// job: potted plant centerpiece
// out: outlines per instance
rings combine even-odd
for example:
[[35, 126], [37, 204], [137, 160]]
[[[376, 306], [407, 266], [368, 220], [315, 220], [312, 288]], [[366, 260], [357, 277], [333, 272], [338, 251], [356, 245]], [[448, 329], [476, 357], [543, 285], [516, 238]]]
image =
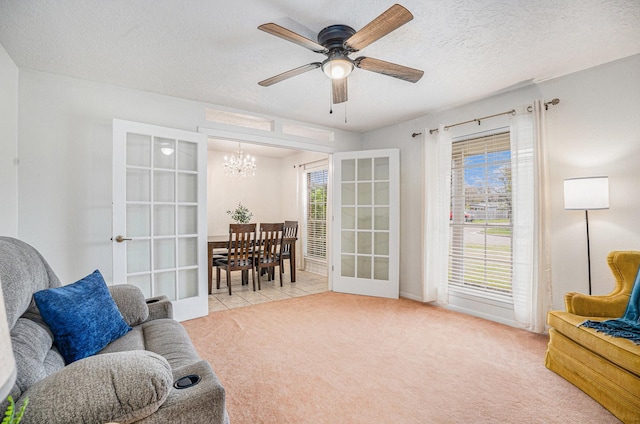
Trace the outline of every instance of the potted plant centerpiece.
[[249, 223], [253, 215], [246, 207], [239, 203], [237, 208], [234, 210], [229, 210], [225, 212], [230, 215], [231, 219], [235, 222], [239, 224], [245, 224]]

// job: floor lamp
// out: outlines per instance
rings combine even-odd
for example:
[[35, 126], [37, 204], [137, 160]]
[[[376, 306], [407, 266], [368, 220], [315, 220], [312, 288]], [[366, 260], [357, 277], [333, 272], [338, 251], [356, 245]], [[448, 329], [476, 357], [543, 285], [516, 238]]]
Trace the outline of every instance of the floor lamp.
[[[0, 403], [1, 405], [13, 387], [17, 373], [12, 347], [9, 328], [2, 291], [1, 284], [0, 285]], [[0, 411], [1, 415], [4, 411]]]
[[609, 186], [608, 177], [587, 177], [564, 179], [564, 201], [565, 209], [570, 210], [585, 210], [586, 229], [587, 239], [588, 272], [589, 280], [589, 295], [592, 295], [591, 278], [590, 251], [589, 231], [588, 210], [609, 209]]

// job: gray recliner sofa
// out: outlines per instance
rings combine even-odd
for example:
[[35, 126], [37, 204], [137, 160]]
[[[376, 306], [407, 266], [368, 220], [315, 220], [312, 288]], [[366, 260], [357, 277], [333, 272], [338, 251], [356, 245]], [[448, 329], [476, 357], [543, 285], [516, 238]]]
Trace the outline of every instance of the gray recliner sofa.
[[[229, 423], [225, 405], [225, 391], [209, 363], [199, 358], [188, 335], [180, 323], [172, 319], [172, 305], [165, 296], [146, 300], [137, 287], [127, 284], [110, 286], [109, 290], [123, 318], [132, 330], [109, 344], [97, 354], [78, 360], [67, 365], [56, 347], [52, 333], [40, 314], [33, 298], [33, 293], [62, 285], [44, 258], [31, 246], [14, 238], [0, 237], [0, 276], [17, 368], [17, 380], [10, 394], [19, 406], [25, 398], [29, 399], [22, 423], [159, 423]], [[0, 398], [0, 411], [4, 411], [8, 403]]]

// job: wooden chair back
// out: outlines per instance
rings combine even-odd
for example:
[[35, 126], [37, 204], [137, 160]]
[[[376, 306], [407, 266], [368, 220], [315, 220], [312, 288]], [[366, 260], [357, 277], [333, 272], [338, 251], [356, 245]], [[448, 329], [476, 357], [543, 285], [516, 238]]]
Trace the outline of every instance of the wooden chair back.
[[256, 240], [256, 223], [250, 224], [230, 224], [229, 228], [228, 261], [228, 267], [229, 271], [238, 270], [251, 269], [253, 265], [253, 257], [254, 247]]
[[279, 261], [280, 250], [282, 245], [283, 229], [283, 223], [261, 223], [258, 232], [258, 244], [260, 247], [260, 256], [259, 263], [271, 263]]
[[[284, 223], [261, 223], [258, 232], [258, 237], [259, 255], [257, 252], [255, 258], [258, 277], [258, 289], [261, 290], [261, 279], [262, 271], [266, 270], [269, 280], [275, 275], [275, 267], [279, 267], [281, 262], [280, 258], [282, 246], [283, 227]], [[282, 276], [280, 271], [280, 284], [282, 287]]]
[[[283, 239], [290, 238], [296, 238], [298, 230], [298, 221], [285, 221], [283, 229]], [[282, 253], [284, 257], [289, 257], [291, 250], [291, 243], [283, 243]]]
[[253, 286], [255, 291], [255, 267], [254, 249], [256, 242], [256, 223], [251, 224], [229, 224], [229, 237], [226, 256], [222, 255], [215, 259], [214, 264], [216, 268], [216, 287], [220, 289], [220, 270], [224, 269], [226, 273], [226, 277], [229, 294], [232, 295], [231, 276], [231, 271], [243, 270], [243, 285], [246, 280], [245, 275], [248, 277], [248, 270], [252, 271]]

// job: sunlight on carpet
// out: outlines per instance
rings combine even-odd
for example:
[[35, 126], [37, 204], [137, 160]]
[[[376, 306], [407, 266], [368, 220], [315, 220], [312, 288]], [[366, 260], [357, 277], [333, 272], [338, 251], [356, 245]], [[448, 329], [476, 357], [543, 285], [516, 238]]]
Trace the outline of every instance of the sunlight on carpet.
[[544, 355], [548, 337], [405, 299], [392, 300], [327, 292], [308, 296], [213, 313], [206, 317], [183, 323], [201, 356], [210, 362], [226, 389], [227, 407], [232, 423], [584, 423], [588, 422], [617, 423], [617, 419], [577, 388], [544, 367]]

